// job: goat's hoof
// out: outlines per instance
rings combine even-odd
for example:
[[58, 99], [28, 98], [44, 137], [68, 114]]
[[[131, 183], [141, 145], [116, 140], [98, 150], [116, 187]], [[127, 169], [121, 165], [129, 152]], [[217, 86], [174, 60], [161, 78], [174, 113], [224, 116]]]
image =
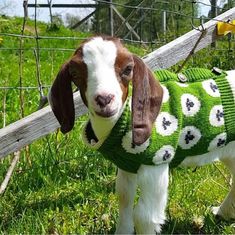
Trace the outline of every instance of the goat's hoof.
[[211, 207], [211, 212], [212, 212], [214, 216], [218, 216], [219, 215], [219, 211], [220, 207]]
[[122, 229], [118, 228], [117, 230], [116, 228], [115, 235], [124, 234], [128, 234], [132, 235], [136, 234], [134, 230], [135, 229]]
[[211, 211], [213, 215], [214, 215], [216, 220], [221, 221], [221, 220], [225, 220], [224, 216], [221, 214], [220, 207], [211, 207]]
[[154, 230], [156, 235], [157, 235], [161, 234], [162, 226], [161, 224], [160, 224], [156, 226], [155, 230]]

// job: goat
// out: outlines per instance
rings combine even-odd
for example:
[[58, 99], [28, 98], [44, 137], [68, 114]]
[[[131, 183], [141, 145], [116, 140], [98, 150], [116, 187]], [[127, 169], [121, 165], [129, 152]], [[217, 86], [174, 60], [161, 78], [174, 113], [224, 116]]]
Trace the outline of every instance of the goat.
[[[75, 52], [71, 59], [64, 64], [58, 74], [50, 90], [49, 99], [53, 111], [61, 126], [62, 133], [67, 133], [73, 128], [75, 116], [72, 87], [72, 82], [79, 88], [82, 100], [89, 110], [89, 120], [84, 128], [83, 137], [86, 144], [102, 153], [104, 157], [112, 161], [118, 168], [116, 184], [116, 190], [119, 197], [119, 218], [115, 234], [127, 234], [140, 233], [149, 234], [160, 233], [166, 217], [165, 212], [169, 179], [169, 167], [178, 165], [185, 166], [200, 166], [216, 160], [222, 161], [229, 169], [234, 177], [235, 173], [235, 71], [221, 72], [202, 69], [187, 70], [183, 75], [188, 81], [184, 81], [181, 73], [178, 80], [178, 76], [165, 70], [152, 73], [142, 60], [128, 51], [117, 38], [101, 36], [96, 36], [85, 41]], [[235, 185], [232, 184], [230, 192], [220, 207], [213, 207], [213, 213], [226, 219], [235, 218]], [[134, 199], [137, 185], [140, 189], [140, 197], [133, 211]], [[129, 86], [132, 82], [132, 90]]]

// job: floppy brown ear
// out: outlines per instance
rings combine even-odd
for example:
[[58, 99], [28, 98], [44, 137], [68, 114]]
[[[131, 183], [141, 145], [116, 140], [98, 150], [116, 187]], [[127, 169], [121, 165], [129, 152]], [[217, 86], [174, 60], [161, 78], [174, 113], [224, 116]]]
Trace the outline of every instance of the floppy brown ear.
[[61, 68], [51, 88], [49, 96], [49, 99], [52, 110], [61, 126], [61, 132], [65, 134], [66, 133], [70, 131], [73, 127], [74, 126], [75, 114], [73, 96], [72, 88], [71, 81], [72, 83], [72, 78], [69, 72], [69, 63], [65, 63]]
[[160, 110], [163, 96], [163, 90], [158, 81], [154, 77], [150, 70], [141, 59], [134, 55], [133, 58], [135, 63], [133, 71], [133, 75], [132, 82], [133, 86], [132, 99], [132, 135], [133, 141], [132, 139], [134, 145], [140, 145], [144, 143], [149, 137], [151, 135], [153, 123], [154, 123], [157, 117]]

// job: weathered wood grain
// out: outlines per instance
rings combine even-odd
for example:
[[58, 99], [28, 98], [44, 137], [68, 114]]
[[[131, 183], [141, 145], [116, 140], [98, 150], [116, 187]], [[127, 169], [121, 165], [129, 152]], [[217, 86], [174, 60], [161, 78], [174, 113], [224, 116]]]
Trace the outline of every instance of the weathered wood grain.
[[[46, 107], [4, 128], [0, 129], [0, 158], [1, 158], [11, 153], [19, 150], [23, 147], [44, 136], [56, 130], [60, 126], [53, 114], [50, 107]], [[152, 69], [167, 68], [186, 58], [194, 46], [200, 36], [201, 32], [193, 30], [188, 33], [169, 43], [144, 57], [144, 60], [148, 65]], [[235, 18], [235, 7], [234, 7], [216, 18], [204, 24], [204, 28], [208, 31], [205, 36], [198, 45], [195, 51], [199, 50], [206, 47], [219, 38], [216, 34], [216, 25], [218, 21], [224, 21]], [[81, 100], [79, 93], [77, 91], [74, 95], [76, 118], [86, 113], [87, 111]]]
[[[0, 158], [1, 158], [11, 153], [19, 150], [23, 147], [44, 136], [56, 130], [60, 126], [53, 113], [50, 107], [48, 106], [20, 120], [9, 125], [4, 128], [0, 129]], [[87, 110], [82, 101], [79, 92], [75, 92], [74, 97], [75, 109], [76, 117], [78, 117], [88, 112]]]

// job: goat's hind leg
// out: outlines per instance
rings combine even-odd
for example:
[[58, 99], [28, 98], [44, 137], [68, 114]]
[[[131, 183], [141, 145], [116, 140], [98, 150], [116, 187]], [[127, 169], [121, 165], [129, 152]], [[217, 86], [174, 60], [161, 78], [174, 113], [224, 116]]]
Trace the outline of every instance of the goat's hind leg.
[[232, 181], [231, 188], [228, 194], [221, 205], [218, 207], [213, 207], [212, 210], [214, 214], [219, 216], [226, 220], [235, 219], [235, 155], [234, 157], [226, 158], [220, 160], [227, 166], [227, 167], [230, 171], [232, 175]]
[[118, 169], [118, 173], [116, 183], [116, 191], [118, 195], [119, 203], [119, 219], [116, 230], [115, 234], [134, 234], [133, 212], [133, 208], [134, 200], [136, 192], [137, 184], [137, 175], [135, 174], [129, 173], [124, 171], [120, 169]]

